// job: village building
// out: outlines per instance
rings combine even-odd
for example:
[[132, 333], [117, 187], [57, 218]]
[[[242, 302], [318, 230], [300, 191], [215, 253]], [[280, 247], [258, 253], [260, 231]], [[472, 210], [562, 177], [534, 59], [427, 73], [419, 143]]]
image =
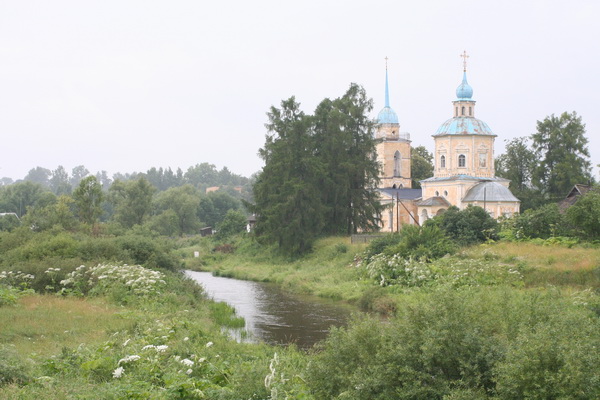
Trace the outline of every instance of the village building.
[[495, 176], [494, 163], [494, 141], [496, 136], [485, 122], [475, 118], [475, 102], [472, 88], [467, 81], [466, 60], [468, 56], [464, 52], [463, 79], [456, 91], [456, 99], [452, 103], [452, 117], [443, 123], [433, 135], [435, 147], [434, 154], [434, 176], [420, 182], [422, 189], [411, 189], [410, 135], [399, 133], [400, 126], [396, 113], [389, 107], [389, 97], [387, 67], [386, 71], [385, 106], [379, 114], [376, 123], [376, 138], [380, 140], [377, 146], [377, 157], [381, 164], [381, 180], [382, 186], [379, 190], [382, 203], [389, 205], [387, 215], [382, 215], [381, 231], [396, 231], [404, 224], [422, 223], [428, 219], [441, 213], [453, 206], [463, 209], [470, 205], [482, 207], [493, 217], [509, 216], [519, 212], [520, 202], [508, 189], [509, 181]]

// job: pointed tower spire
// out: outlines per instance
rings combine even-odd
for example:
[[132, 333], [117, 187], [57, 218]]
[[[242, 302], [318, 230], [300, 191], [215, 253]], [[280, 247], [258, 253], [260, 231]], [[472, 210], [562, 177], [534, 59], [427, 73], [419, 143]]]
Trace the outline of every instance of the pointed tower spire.
[[380, 124], [398, 124], [398, 117], [396, 113], [391, 109], [389, 99], [388, 76], [388, 70], [387, 65], [388, 57], [385, 57], [386, 64], [385, 87], [385, 106], [380, 112], [376, 121]]
[[388, 58], [386, 55], [385, 59], [386, 63], [385, 64], [386, 73], [385, 80], [385, 107], [390, 107], [389, 102], [389, 98], [388, 79], [388, 68], [387, 64]]

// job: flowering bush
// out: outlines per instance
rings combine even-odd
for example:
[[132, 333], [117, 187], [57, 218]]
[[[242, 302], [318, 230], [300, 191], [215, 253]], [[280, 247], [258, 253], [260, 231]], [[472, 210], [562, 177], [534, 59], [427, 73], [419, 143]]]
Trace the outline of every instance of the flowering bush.
[[454, 287], [507, 284], [519, 286], [523, 284], [523, 275], [513, 267], [492, 261], [473, 259], [462, 259], [455, 257], [448, 257], [440, 259], [432, 263], [427, 263], [422, 260], [406, 259], [397, 255], [389, 256], [380, 254], [372, 257], [368, 263], [360, 262], [356, 265], [365, 268], [367, 275], [381, 286], [397, 285], [408, 287], [418, 287], [428, 285], [448, 285]]
[[495, 285], [506, 284], [517, 286], [523, 286], [523, 274], [512, 266], [492, 261], [488, 261], [479, 259], [461, 259], [453, 257], [437, 260], [433, 265], [438, 277], [440, 284], [446, 284], [454, 287], [467, 286]]
[[28, 289], [30, 284], [34, 280], [34, 275], [25, 273], [21, 271], [0, 271], [0, 285], [6, 286], [10, 288], [24, 289], [22, 290]]
[[379, 254], [372, 257], [365, 267], [368, 275], [372, 279], [378, 281], [380, 286], [397, 285], [412, 287], [421, 286], [435, 279], [437, 275], [431, 270], [431, 265], [421, 260], [406, 259], [397, 254], [392, 256], [388, 256], [383, 254]]
[[0, 306], [15, 304], [21, 295], [32, 292], [34, 291], [28, 287], [35, 276], [19, 271], [0, 271]]
[[116, 288], [122, 288], [136, 295], [148, 295], [159, 294], [159, 288], [166, 283], [164, 280], [164, 274], [158, 271], [154, 271], [140, 266], [120, 265], [108, 265], [100, 264], [94, 267], [87, 267], [82, 265], [69, 274], [60, 283], [64, 288], [73, 290], [82, 294], [90, 292], [95, 293], [105, 293], [110, 290]]

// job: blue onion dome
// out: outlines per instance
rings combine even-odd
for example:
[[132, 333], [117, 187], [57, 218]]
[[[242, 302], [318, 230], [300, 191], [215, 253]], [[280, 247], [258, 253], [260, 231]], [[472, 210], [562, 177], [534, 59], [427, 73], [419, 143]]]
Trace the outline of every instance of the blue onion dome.
[[478, 119], [470, 117], [456, 117], [446, 121], [441, 125], [433, 136], [454, 135], [495, 135], [486, 123]]
[[397, 114], [388, 106], [385, 106], [379, 113], [377, 119], [377, 123], [382, 124], [398, 124], [399, 122]]
[[471, 86], [468, 84], [466, 74], [466, 70], [463, 75], [463, 80], [462, 82], [456, 90], [456, 94], [458, 99], [471, 99], [473, 94], [473, 90]]

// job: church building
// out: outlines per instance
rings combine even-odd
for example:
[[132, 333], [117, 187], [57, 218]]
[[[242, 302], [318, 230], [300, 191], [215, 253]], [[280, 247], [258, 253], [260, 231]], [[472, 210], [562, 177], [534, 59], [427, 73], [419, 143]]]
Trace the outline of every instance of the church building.
[[467, 83], [466, 60], [466, 51], [463, 55], [463, 79], [456, 91], [456, 98], [452, 103], [452, 117], [443, 123], [433, 135], [435, 147], [434, 154], [434, 176], [420, 182], [423, 189], [411, 189], [410, 161], [410, 136], [399, 132], [399, 124], [397, 114], [390, 108], [387, 71], [386, 64], [386, 102], [377, 119], [376, 136], [380, 141], [377, 145], [377, 156], [382, 166], [380, 195], [384, 204], [389, 204], [388, 214], [382, 216], [382, 231], [397, 231], [403, 223], [421, 224], [428, 219], [441, 213], [453, 206], [463, 209], [470, 205], [482, 207], [493, 217], [509, 216], [519, 212], [520, 202], [508, 189], [509, 180], [495, 177], [494, 162], [494, 141], [496, 136], [485, 122], [475, 118], [475, 103], [472, 87]]

